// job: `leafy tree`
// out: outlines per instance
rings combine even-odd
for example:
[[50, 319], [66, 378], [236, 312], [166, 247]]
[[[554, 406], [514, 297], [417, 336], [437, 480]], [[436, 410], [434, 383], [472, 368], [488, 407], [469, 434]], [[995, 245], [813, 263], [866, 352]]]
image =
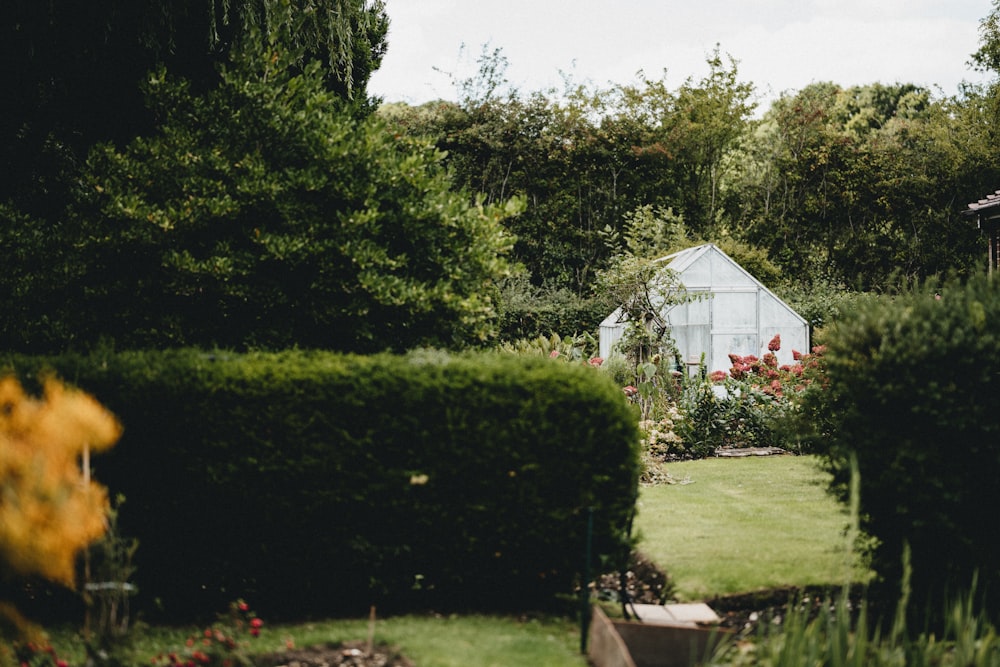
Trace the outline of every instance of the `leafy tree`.
[[1000, 75], [1000, 1], [994, 0], [993, 5], [988, 15], [980, 21], [980, 47], [972, 56], [972, 64], [980, 71], [989, 71]]
[[304, 60], [319, 59], [328, 64], [325, 80], [330, 90], [355, 101], [360, 110], [368, 106], [366, 83], [384, 55], [388, 20], [381, 0], [97, 0], [93, 2], [14, 0], [4, 5], [4, 20], [0, 26], [0, 70], [5, 86], [0, 102], [0, 201], [13, 198], [25, 213], [44, 216], [55, 214], [67, 201], [65, 189], [92, 146], [103, 141], [126, 142], [149, 131], [158, 120], [145, 109], [140, 85], [147, 73], [161, 64], [190, 81], [195, 90], [204, 91], [217, 84], [217, 65], [226, 61], [230, 49], [249, 28], [272, 34], [284, 29], [295, 47], [300, 47]]
[[868, 289], [886, 286], [895, 276], [913, 280], [946, 270], [968, 271], [977, 252], [974, 230], [960, 219], [956, 202], [964, 201], [965, 181], [969, 168], [958, 102], [931, 99], [928, 91], [909, 85], [884, 86], [879, 84], [845, 89], [826, 83], [814, 84], [793, 95], [784, 96], [773, 105], [744, 151], [745, 167], [737, 184], [743, 203], [739, 233], [744, 238], [767, 249], [786, 274], [808, 276]]
[[5, 345], [23, 348], [56, 348], [69, 344], [87, 346], [106, 338], [128, 347], [188, 345], [277, 348], [296, 345], [359, 351], [408, 348], [420, 345], [458, 346], [490, 337], [495, 313], [491, 285], [507, 271], [503, 256], [511, 242], [499, 223], [518, 204], [477, 205], [455, 191], [441, 164], [442, 155], [427, 142], [393, 135], [377, 118], [358, 119], [325, 84], [324, 68], [317, 60], [302, 66], [301, 52], [287, 48], [280, 35], [257, 39], [252, 32], [221, 72], [221, 85], [202, 94], [161, 70], [147, 81], [150, 108], [162, 121], [155, 134], [137, 139], [121, 150], [106, 144], [93, 151], [86, 167], [80, 199], [57, 234], [38, 240], [28, 224], [18, 230], [31, 256], [52, 256], [67, 285], [60, 295], [26, 278], [5, 300], [28, 299], [60, 320], [53, 325], [7, 318], [2, 328]]
[[724, 180], [734, 165], [727, 158], [751, 128], [750, 117], [755, 107], [752, 84], [740, 81], [737, 62], [730, 57], [726, 63], [717, 47], [707, 60], [710, 72], [698, 82], [690, 78], [674, 92], [668, 91], [662, 81], [644, 81], [644, 88], [626, 87], [619, 90], [621, 107], [631, 119], [631, 123], [644, 129], [639, 142], [632, 148], [644, 161], [642, 174], [655, 189], [643, 198], [645, 202], [671, 206], [681, 212], [694, 235], [709, 236], [725, 224]]
[[526, 197], [526, 210], [507, 224], [517, 239], [513, 255], [530, 273], [535, 283], [588, 294], [596, 272], [611, 258], [601, 235], [606, 228], [621, 232], [626, 214], [642, 206], [672, 208], [686, 219], [694, 217], [698, 231], [706, 231], [724, 217], [728, 204], [723, 187], [724, 176], [731, 167], [726, 158], [747, 128], [753, 86], [739, 82], [735, 62], [725, 63], [717, 51], [708, 59], [709, 73], [702, 81], [688, 80], [676, 93], [660, 80], [602, 90], [568, 84], [562, 95], [537, 93], [525, 96], [507, 84], [504, 74], [507, 62], [500, 50], [482, 54], [478, 76], [458, 84], [461, 101], [456, 105], [437, 103], [408, 111], [396, 105], [384, 112], [402, 131], [431, 136], [448, 155], [448, 162], [460, 184], [492, 201], [515, 194]]

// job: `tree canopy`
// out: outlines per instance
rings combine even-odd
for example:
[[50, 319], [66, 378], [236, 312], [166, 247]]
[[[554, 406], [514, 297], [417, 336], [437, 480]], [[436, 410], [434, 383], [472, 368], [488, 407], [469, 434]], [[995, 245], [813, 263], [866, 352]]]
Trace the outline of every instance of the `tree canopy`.
[[630, 214], [648, 205], [683, 218], [686, 243], [711, 241], [757, 257], [761, 252], [790, 280], [874, 290], [944, 272], [973, 273], [982, 267], [982, 242], [974, 225], [960, 215], [966, 203], [996, 189], [1000, 175], [995, 136], [1000, 124], [1000, 94], [991, 87], [967, 87], [956, 97], [941, 97], [910, 83], [876, 83], [847, 87], [824, 81], [780, 95], [763, 113], [757, 114], [754, 86], [740, 78], [737, 62], [717, 49], [706, 58], [707, 74], [671, 89], [666, 82], [640, 75], [635, 83], [604, 88], [580, 86], [558, 93], [524, 95], [500, 85], [506, 60], [498, 52], [482, 60], [481, 84], [461, 84], [461, 91], [489, 91], [483, 95], [462, 94], [459, 103], [429, 104], [408, 114], [398, 105], [385, 111], [401, 131], [431, 136], [444, 151], [459, 183], [486, 197], [524, 195], [528, 204], [524, 213], [508, 222], [517, 239], [514, 255], [536, 283], [586, 294], [613, 256], [601, 235], [624, 232]]
[[0, 25], [0, 68], [5, 90], [0, 99], [0, 201], [14, 199], [23, 212], [48, 216], [66, 202], [65, 187], [94, 144], [107, 140], [122, 144], [150, 131], [157, 120], [145, 106], [141, 86], [148, 73], [163, 64], [201, 92], [217, 84], [217, 66], [225, 62], [232, 47], [251, 27], [269, 35], [285, 29], [293, 47], [300, 48], [304, 62], [315, 58], [327, 63], [325, 82], [332, 91], [364, 108], [369, 104], [366, 87], [369, 76], [378, 67], [385, 52], [388, 19], [381, 0], [97, 0], [93, 2], [14, 0], [4, 5], [4, 20]]
[[158, 71], [146, 84], [151, 111], [161, 120], [153, 134], [133, 140], [122, 149], [105, 143], [93, 150], [81, 176], [82, 190], [65, 216], [43, 231], [30, 221], [10, 214], [1, 226], [5, 248], [18, 248], [19, 257], [9, 256], [3, 344], [27, 350], [92, 345], [104, 339], [129, 347], [189, 345], [274, 348], [296, 346], [365, 351], [436, 345], [449, 347], [488, 338], [495, 313], [491, 285], [506, 272], [505, 253], [511, 241], [500, 222], [517, 204], [477, 205], [455, 190], [441, 165], [442, 155], [427, 142], [391, 134], [377, 117], [358, 118], [325, 84], [324, 66], [316, 60], [304, 65], [302, 54], [280, 38], [259, 36], [254, 29], [235, 51], [217, 87], [198, 93], [191, 82]]

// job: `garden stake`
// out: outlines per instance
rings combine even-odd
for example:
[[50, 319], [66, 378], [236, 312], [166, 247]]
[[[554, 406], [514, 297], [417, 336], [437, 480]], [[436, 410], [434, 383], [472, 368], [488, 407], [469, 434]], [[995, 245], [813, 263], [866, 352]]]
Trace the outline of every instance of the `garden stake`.
[[587, 511], [587, 521], [586, 542], [583, 581], [581, 587], [581, 629], [580, 648], [581, 654], [586, 654], [587, 644], [587, 634], [589, 626], [590, 617], [589, 598], [591, 553], [592, 549], [594, 507], [589, 507]]
[[375, 605], [371, 605], [370, 609], [367, 644], [367, 651], [366, 655], [371, 656], [373, 653], [373, 645], [375, 625], [376, 611]]

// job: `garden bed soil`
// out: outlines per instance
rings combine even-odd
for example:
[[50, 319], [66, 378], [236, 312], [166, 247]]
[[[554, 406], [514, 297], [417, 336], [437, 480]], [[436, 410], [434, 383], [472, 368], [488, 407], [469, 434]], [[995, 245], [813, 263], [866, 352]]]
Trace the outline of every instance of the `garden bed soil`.
[[256, 657], [253, 664], [259, 667], [415, 667], [413, 662], [401, 654], [397, 648], [383, 644], [375, 644], [369, 653], [365, 642], [357, 641], [338, 644], [321, 645], [305, 648], [288, 650]]
[[[785, 587], [719, 597], [705, 602], [722, 618], [719, 626], [746, 635], [752, 634], [760, 623], [780, 624], [784, 615], [792, 605], [801, 610], [807, 611], [810, 619], [822, 612], [830, 609], [843, 600], [843, 592], [841, 588], [821, 587]], [[848, 590], [847, 601], [853, 617], [860, 609], [865, 596], [863, 586], [854, 586]]]

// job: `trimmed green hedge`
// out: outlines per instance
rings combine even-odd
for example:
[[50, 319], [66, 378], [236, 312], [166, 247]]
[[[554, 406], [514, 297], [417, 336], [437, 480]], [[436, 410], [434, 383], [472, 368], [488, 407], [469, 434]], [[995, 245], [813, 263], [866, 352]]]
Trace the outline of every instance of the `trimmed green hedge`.
[[905, 295], [862, 302], [831, 329], [826, 356], [828, 388], [810, 395], [817, 451], [826, 456], [843, 499], [847, 501], [851, 454], [856, 455], [860, 474], [860, 511], [863, 527], [874, 539], [873, 566], [890, 603], [897, 599], [905, 543], [912, 551], [912, 588], [916, 614], [943, 609], [948, 592], [967, 591], [975, 571], [996, 617], [1000, 617], [1000, 564], [995, 555], [1000, 536], [995, 514], [1000, 504], [1000, 308], [1000, 281], [981, 275], [964, 284], [926, 285]]
[[144, 599], [158, 601], [169, 615], [180, 617], [220, 608], [226, 601], [242, 595], [274, 616], [365, 612], [371, 602], [391, 611], [424, 607], [488, 610], [549, 607], [577, 584], [583, 566], [588, 507], [595, 508], [594, 553], [603, 559], [621, 554], [628, 538], [622, 533], [634, 504], [638, 470], [636, 421], [617, 387], [594, 369], [537, 359], [491, 354], [451, 356], [434, 352], [364, 357], [312, 352], [240, 355], [187, 350], [8, 360], [23, 379], [46, 367], [93, 394], [123, 420], [126, 433], [117, 448], [95, 460], [95, 477], [128, 498], [119, 516], [123, 534], [140, 538], [137, 579]]

